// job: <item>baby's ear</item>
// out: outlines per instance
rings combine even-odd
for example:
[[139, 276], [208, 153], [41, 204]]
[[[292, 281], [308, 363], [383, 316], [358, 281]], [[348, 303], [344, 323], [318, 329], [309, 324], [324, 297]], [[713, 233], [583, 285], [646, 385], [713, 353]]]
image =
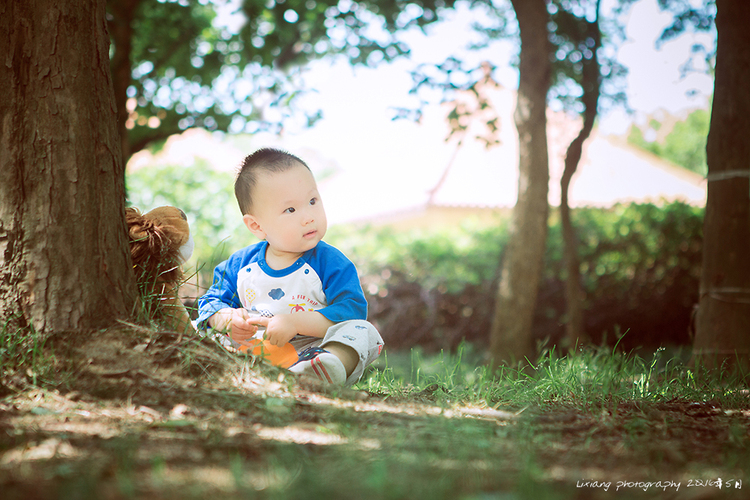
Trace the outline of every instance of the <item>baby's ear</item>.
[[264, 232], [256, 218], [249, 214], [245, 214], [243, 217], [243, 221], [249, 231], [259, 239], [264, 240], [267, 234]]

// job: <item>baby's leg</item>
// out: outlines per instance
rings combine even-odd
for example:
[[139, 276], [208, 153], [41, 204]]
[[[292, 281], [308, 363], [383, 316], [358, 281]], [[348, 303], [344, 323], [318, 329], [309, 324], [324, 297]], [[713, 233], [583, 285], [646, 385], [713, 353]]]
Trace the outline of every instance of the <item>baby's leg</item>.
[[381, 353], [384, 343], [377, 329], [367, 321], [361, 320], [352, 320], [339, 323], [329, 328], [320, 346], [335, 355], [342, 361], [346, 369], [347, 377], [345, 385], [349, 386], [357, 382], [361, 377], [365, 368], [375, 360]]
[[352, 320], [336, 324], [329, 329], [323, 339], [316, 339], [306, 338], [291, 342], [300, 354], [299, 361], [289, 369], [294, 373], [310, 375], [333, 384], [351, 386], [361, 378], [365, 368], [377, 358], [382, 350], [383, 340], [372, 324], [362, 320]]
[[325, 345], [324, 349], [337, 357], [342, 363], [346, 372], [347, 379], [350, 376], [359, 363], [359, 356], [356, 350], [346, 345], [336, 342], [330, 342]]

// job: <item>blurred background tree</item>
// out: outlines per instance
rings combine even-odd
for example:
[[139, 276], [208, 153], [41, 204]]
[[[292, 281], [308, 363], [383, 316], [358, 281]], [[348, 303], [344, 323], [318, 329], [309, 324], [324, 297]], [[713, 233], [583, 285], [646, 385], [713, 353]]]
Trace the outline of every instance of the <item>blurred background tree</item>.
[[[714, 91], [706, 149], [708, 192], [703, 231], [704, 239], [699, 304], [696, 316], [696, 333], [694, 347], [694, 361], [713, 366], [739, 364], [747, 368], [750, 364], [750, 283], [750, 262], [747, 258], [747, 250], [750, 246], [750, 141], [750, 99], [747, 88], [750, 77], [750, 32], [746, 29], [745, 21], [750, 15], [750, 4], [742, 0], [711, 0], [696, 4], [687, 0], [659, 0], [660, 6], [674, 14], [674, 22], [663, 31], [660, 41], [670, 40], [687, 31], [704, 32], [716, 29], [717, 35], [715, 46], [694, 45], [693, 55], [703, 55], [706, 69], [715, 75]], [[683, 72], [693, 71], [693, 57], [684, 64]], [[699, 115], [692, 120], [699, 123], [706, 118]]]
[[747, 90], [750, 79], [750, 33], [745, 22], [750, 16], [750, 3], [742, 0], [717, 0], [716, 5], [716, 24], [717, 34], [715, 82], [710, 128], [707, 142], [708, 186], [700, 292], [694, 348], [694, 361], [711, 366], [739, 365], [746, 371], [750, 366], [750, 262], [747, 255], [750, 244], [750, 135], [750, 95]]
[[501, 265], [500, 278], [495, 297], [493, 320], [489, 333], [491, 362], [496, 366], [502, 363], [525, 363], [534, 358], [534, 346], [532, 338], [533, 317], [543, 266], [543, 258], [547, 232], [549, 168], [546, 115], [548, 94], [552, 80], [552, 47], [548, 35], [549, 14], [545, 0], [511, 0], [518, 21], [521, 48], [519, 56], [519, 81], [514, 119], [519, 139], [519, 165], [518, 198], [513, 209], [509, 240]]
[[573, 225], [569, 203], [569, 188], [582, 156], [584, 144], [593, 130], [598, 113], [599, 98], [601, 94], [602, 68], [599, 59], [599, 52], [602, 45], [602, 31], [600, 26], [601, 8], [601, 0], [573, 4], [579, 9], [557, 9], [552, 16], [556, 26], [568, 26], [567, 29], [556, 31], [556, 44], [560, 51], [564, 47], [576, 54], [565, 57], [556, 57], [557, 65], [562, 67], [556, 72], [563, 81], [572, 80], [581, 90], [579, 99], [571, 105], [582, 105], [582, 125], [578, 134], [569, 145], [565, 156], [563, 173], [560, 182], [561, 189], [560, 216], [564, 246], [564, 264], [566, 311], [565, 323], [566, 331], [565, 342], [568, 348], [588, 343], [589, 338], [585, 330], [584, 308], [585, 292], [581, 279], [577, 232]]
[[[520, 151], [519, 199], [514, 210], [509, 247], [504, 255], [493, 324], [490, 334], [493, 354], [500, 361], [522, 360], [533, 355], [532, 323], [546, 239], [548, 166], [547, 161], [546, 114], [548, 100], [567, 112], [584, 115], [584, 124], [577, 139], [570, 146], [563, 183], [561, 212], [567, 245], [565, 274], [569, 277], [567, 292], [569, 308], [567, 317], [569, 344], [583, 337], [583, 296], [576, 254], [576, 238], [567, 204], [567, 189], [580, 157], [582, 145], [593, 129], [600, 101], [606, 110], [624, 102], [623, 82], [626, 71], [615, 59], [616, 47], [623, 39], [623, 17], [632, 1], [623, 1], [605, 15], [601, 11], [599, 2], [587, 0], [556, 0], [551, 2], [522, 3], [512, 2], [513, 12], [507, 3], [476, 2], [475, 7], [485, 10], [488, 21], [476, 27], [481, 39], [472, 48], [483, 49], [497, 41], [519, 36], [519, 25], [511, 21], [514, 15], [520, 23], [518, 8], [526, 16], [526, 31], [540, 28], [532, 33], [520, 32], [518, 109], [514, 118], [519, 131]], [[413, 76], [415, 83], [413, 92], [419, 93], [422, 88], [441, 89], [447, 102], [459, 91], [470, 90], [477, 97], [478, 105], [468, 107], [458, 102], [452, 114], [454, 130], [478, 111], [484, 112], [492, 104], [482, 102], [477, 88], [483, 73], [473, 68], [467, 68], [456, 57], [444, 63], [418, 69]], [[420, 116], [418, 111], [401, 113], [405, 116]], [[488, 148], [497, 143], [489, 138]], [[455, 73], [463, 73], [463, 78], [455, 78]], [[494, 123], [492, 131], [503, 124]], [[535, 62], [523, 64], [525, 58]], [[462, 86], [453, 81], [466, 81]]]

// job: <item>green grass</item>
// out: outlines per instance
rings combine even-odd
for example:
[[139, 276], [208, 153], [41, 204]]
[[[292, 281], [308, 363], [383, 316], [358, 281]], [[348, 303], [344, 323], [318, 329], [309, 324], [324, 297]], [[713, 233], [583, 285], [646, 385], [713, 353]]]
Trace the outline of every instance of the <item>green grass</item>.
[[16, 325], [15, 321], [6, 321], [0, 330], [0, 383], [3, 378], [14, 376], [19, 373], [23, 376], [28, 377], [33, 385], [38, 385], [49, 383], [54, 380], [52, 359], [54, 355], [45, 349], [46, 339], [32, 327], [24, 328]]
[[737, 369], [710, 370], [689, 366], [682, 351], [674, 351], [670, 357], [662, 347], [646, 357], [603, 347], [588, 347], [570, 355], [561, 355], [553, 348], [544, 352], [537, 363], [526, 369], [502, 367], [493, 373], [474, 347], [464, 344], [454, 353], [425, 354], [419, 349], [412, 349], [410, 353], [385, 354], [357, 387], [374, 393], [392, 396], [411, 396], [428, 392], [435, 395], [437, 401], [462, 402], [468, 404], [484, 403], [490, 406], [505, 405], [523, 407], [531, 404], [542, 408], [562, 405], [582, 410], [593, 410], [625, 402], [656, 403], [673, 400], [712, 401], [731, 408], [747, 400], [746, 387], [748, 375]]

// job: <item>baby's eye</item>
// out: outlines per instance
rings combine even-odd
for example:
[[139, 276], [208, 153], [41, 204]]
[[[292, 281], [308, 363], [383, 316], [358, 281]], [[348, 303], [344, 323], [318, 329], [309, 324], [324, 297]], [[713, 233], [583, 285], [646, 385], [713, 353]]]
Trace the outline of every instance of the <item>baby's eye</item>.
[[318, 200], [317, 198], [312, 198], [309, 203], [311, 204], [309, 205], [313, 205], [317, 204]]
[[290, 207], [285, 210], [284, 209], [284, 213], [288, 213], [290, 214], [295, 212], [295, 208], [291, 207]]

